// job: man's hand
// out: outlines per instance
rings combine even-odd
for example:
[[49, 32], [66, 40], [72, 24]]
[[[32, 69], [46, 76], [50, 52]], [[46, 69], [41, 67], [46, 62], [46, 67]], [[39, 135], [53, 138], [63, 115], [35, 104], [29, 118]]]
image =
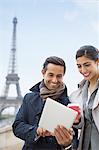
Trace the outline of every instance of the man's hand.
[[71, 142], [73, 138], [73, 130], [72, 129], [68, 130], [63, 126], [62, 125], [58, 125], [56, 129], [55, 127], [54, 134], [54, 135], [58, 143], [59, 144], [63, 146], [69, 146], [67, 145], [71, 144]]
[[69, 146], [67, 145], [71, 144], [72, 138], [73, 140], [73, 130], [72, 129], [68, 130], [63, 126], [61, 125], [59, 125], [55, 128], [54, 133], [49, 132], [49, 131], [42, 128], [39, 128], [38, 126], [37, 131], [37, 135], [40, 136], [44, 137], [47, 136], [55, 136], [56, 139], [59, 145], [65, 146]]
[[38, 126], [37, 131], [37, 135], [40, 136], [44, 137], [47, 136], [51, 136], [51, 133], [49, 131], [42, 128], [39, 128]]

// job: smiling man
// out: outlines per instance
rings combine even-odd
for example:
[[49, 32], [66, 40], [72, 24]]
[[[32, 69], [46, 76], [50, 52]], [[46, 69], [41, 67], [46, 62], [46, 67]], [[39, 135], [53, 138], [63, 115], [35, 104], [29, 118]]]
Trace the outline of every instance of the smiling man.
[[67, 90], [66, 86], [63, 82], [63, 78], [66, 70], [66, 68], [64, 60], [58, 57], [54, 56], [53, 56], [46, 59], [43, 65], [42, 73], [43, 77], [42, 81], [38, 83], [35, 85], [30, 89], [31, 93], [26, 94], [24, 97], [22, 106], [20, 108], [13, 125], [13, 131], [16, 136], [25, 141], [25, 143], [23, 147], [23, 150], [63, 150], [66, 146], [68, 150], [69, 149], [72, 138], [72, 133], [63, 126], [59, 125], [55, 128], [54, 133], [54, 135], [53, 135], [48, 131], [46, 129], [40, 128], [38, 126], [39, 121], [45, 102], [48, 97], [65, 105], [67, 105], [69, 102], [67, 94]]

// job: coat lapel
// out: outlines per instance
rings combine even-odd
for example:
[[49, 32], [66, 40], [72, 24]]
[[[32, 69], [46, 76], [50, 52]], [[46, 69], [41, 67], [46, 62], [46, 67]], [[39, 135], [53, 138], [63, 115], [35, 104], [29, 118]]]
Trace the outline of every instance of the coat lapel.
[[92, 107], [93, 111], [99, 104], [99, 87], [95, 97], [93, 105], [93, 109]]
[[82, 91], [82, 95], [83, 105], [83, 109], [85, 109], [86, 102], [88, 98], [88, 82], [86, 81], [83, 87]]

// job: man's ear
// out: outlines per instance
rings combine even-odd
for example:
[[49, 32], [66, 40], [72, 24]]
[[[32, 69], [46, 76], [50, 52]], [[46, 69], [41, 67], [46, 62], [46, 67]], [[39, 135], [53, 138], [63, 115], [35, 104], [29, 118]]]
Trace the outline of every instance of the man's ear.
[[46, 74], [45, 73], [45, 70], [43, 68], [41, 71], [42, 75]]

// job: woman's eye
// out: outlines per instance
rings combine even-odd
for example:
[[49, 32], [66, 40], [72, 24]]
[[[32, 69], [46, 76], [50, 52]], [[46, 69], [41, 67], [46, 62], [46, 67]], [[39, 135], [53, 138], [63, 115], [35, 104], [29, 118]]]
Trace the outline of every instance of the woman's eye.
[[88, 67], [91, 65], [89, 64], [84, 65], [87, 67]]

